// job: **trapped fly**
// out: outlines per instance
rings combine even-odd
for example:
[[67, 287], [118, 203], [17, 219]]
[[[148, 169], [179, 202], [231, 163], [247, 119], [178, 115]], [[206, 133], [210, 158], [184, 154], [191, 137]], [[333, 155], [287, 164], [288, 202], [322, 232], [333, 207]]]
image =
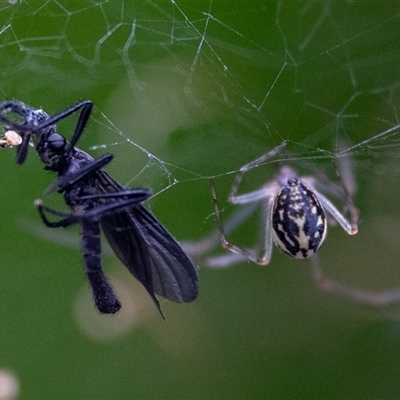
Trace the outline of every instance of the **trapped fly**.
[[[124, 188], [108, 175], [103, 169], [113, 158], [113, 154], [105, 154], [95, 159], [85, 152], [76, 147], [90, 116], [93, 106], [91, 101], [83, 101], [52, 117], [40, 109], [35, 109], [21, 102], [7, 101], [0, 104], [0, 120], [6, 124], [6, 132], [12, 131], [21, 137], [21, 141], [13, 139], [11, 145], [17, 145], [17, 163], [21, 165], [25, 161], [31, 141], [40, 159], [45, 165], [45, 169], [58, 174], [57, 189], [59, 193], [63, 193], [66, 204], [70, 207], [71, 211], [58, 211], [44, 205], [41, 200], [36, 200], [35, 204], [45, 225], [51, 228], [64, 227], [74, 224], [80, 224], [82, 235], [82, 248], [86, 275], [91, 286], [96, 307], [102, 313], [115, 313], [120, 309], [121, 305], [103, 272], [101, 261], [100, 227], [102, 229], [116, 255], [128, 269], [143, 285], [163, 316], [157, 294], [177, 303], [190, 302], [196, 299], [198, 294], [198, 276], [194, 266], [179, 244], [148, 210], [141, 204], [152, 196], [150, 189], [136, 189]], [[70, 143], [56, 131], [56, 123], [79, 111], [79, 118]], [[22, 117], [22, 121], [9, 119], [9, 113]], [[59, 221], [49, 221], [48, 215], [60, 217]]]

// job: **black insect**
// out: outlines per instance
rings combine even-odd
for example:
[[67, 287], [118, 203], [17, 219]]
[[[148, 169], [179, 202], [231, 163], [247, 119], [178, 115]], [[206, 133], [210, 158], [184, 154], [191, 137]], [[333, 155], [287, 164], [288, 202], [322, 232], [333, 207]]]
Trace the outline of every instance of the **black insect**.
[[[198, 277], [194, 266], [177, 242], [157, 220], [154, 216], [143, 207], [142, 203], [152, 195], [149, 189], [131, 189], [122, 187], [105, 172], [102, 168], [113, 159], [113, 154], [105, 154], [95, 159], [75, 146], [83, 132], [92, 110], [92, 101], [83, 101], [52, 117], [40, 109], [35, 109], [20, 102], [8, 101], [0, 104], [0, 121], [6, 124], [6, 133], [12, 131], [21, 136], [22, 140], [17, 146], [17, 163], [21, 164], [25, 161], [30, 143], [33, 144], [46, 169], [58, 173], [57, 189], [59, 193], [63, 193], [65, 202], [73, 211], [57, 211], [46, 206], [38, 199], [35, 204], [45, 225], [52, 228], [63, 227], [78, 223], [82, 230], [82, 243], [85, 271], [91, 286], [96, 306], [101, 313], [116, 313], [121, 306], [102, 270], [101, 259], [100, 226], [116, 255], [128, 269], [144, 286], [163, 316], [156, 294], [178, 303], [194, 301], [198, 294]], [[79, 116], [75, 131], [69, 144], [63, 136], [56, 132], [56, 123], [79, 110]], [[54, 215], [63, 218], [54, 222], [50, 221], [46, 214]], [[10, 119], [10, 112], [14, 119]]]

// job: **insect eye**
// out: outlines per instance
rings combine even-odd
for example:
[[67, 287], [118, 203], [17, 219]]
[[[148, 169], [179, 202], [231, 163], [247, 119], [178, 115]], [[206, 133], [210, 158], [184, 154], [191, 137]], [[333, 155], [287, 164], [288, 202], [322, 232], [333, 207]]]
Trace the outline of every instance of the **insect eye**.
[[61, 135], [57, 133], [52, 133], [47, 139], [47, 144], [50, 149], [56, 153], [61, 153], [61, 152], [65, 147], [66, 142], [65, 138]]

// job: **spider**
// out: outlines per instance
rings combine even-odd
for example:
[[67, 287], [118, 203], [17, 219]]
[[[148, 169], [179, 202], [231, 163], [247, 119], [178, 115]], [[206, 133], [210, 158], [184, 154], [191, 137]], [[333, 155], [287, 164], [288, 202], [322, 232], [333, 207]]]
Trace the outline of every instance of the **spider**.
[[[311, 176], [298, 176], [292, 168], [284, 165], [280, 168], [274, 178], [258, 189], [244, 194], [238, 194], [239, 187], [245, 173], [257, 167], [280, 152], [287, 144], [286, 140], [260, 157], [242, 166], [237, 174], [229, 193], [228, 201], [232, 204], [246, 206], [243, 210], [239, 210], [225, 225], [222, 221], [214, 180], [210, 180], [215, 215], [217, 220], [218, 231], [200, 242], [197, 247], [186, 243], [185, 248], [192, 256], [202, 254], [214, 247], [215, 239], [218, 238], [222, 246], [232, 254], [207, 258], [206, 264], [210, 267], [226, 267], [241, 261], [250, 261], [259, 265], [268, 265], [272, 257], [273, 243], [285, 253], [294, 258], [311, 260], [311, 270], [313, 279], [319, 288], [325, 291], [331, 291], [359, 302], [377, 306], [400, 300], [400, 290], [396, 289], [379, 292], [355, 288], [326, 277], [320, 267], [316, 254], [325, 240], [328, 225], [338, 223], [348, 235], [355, 235], [358, 231], [358, 210], [353, 203], [355, 188], [349, 157], [343, 157], [339, 159], [338, 169], [341, 185], [326, 179], [322, 180]], [[261, 203], [265, 228], [263, 252], [260, 256], [256, 251], [242, 248], [228, 241], [226, 234], [231, 232], [249, 216]], [[322, 194], [321, 189], [344, 203], [343, 210], [351, 215], [349, 221], [326, 196]]]
[[239, 187], [245, 173], [253, 169], [278, 153], [287, 145], [286, 140], [267, 153], [240, 168], [230, 191], [228, 201], [233, 204], [241, 205], [260, 201], [264, 203], [266, 222], [265, 228], [264, 251], [261, 256], [230, 243], [226, 238], [222, 222], [214, 182], [211, 183], [212, 193], [222, 246], [228, 250], [241, 256], [246, 259], [260, 265], [268, 265], [272, 256], [273, 241], [283, 251], [293, 257], [301, 259], [308, 258], [316, 254], [326, 237], [327, 229], [327, 220], [324, 208], [335, 219], [350, 236], [358, 233], [358, 212], [348, 195], [348, 207], [352, 215], [352, 222], [348, 221], [333, 204], [330, 200], [316, 189], [317, 179], [310, 177], [298, 177], [294, 170], [287, 166], [281, 167], [273, 180], [266, 183], [260, 189], [244, 194], [238, 194]]

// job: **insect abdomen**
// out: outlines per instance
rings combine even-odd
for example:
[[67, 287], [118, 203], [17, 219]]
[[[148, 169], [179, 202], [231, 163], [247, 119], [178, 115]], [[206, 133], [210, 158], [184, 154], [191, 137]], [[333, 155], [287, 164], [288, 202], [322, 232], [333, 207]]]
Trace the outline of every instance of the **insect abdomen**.
[[327, 228], [325, 213], [319, 201], [313, 192], [298, 179], [292, 177], [282, 188], [275, 199], [272, 212], [272, 222], [274, 238], [276, 245], [289, 255], [296, 258], [308, 258], [315, 254], [325, 239]]

